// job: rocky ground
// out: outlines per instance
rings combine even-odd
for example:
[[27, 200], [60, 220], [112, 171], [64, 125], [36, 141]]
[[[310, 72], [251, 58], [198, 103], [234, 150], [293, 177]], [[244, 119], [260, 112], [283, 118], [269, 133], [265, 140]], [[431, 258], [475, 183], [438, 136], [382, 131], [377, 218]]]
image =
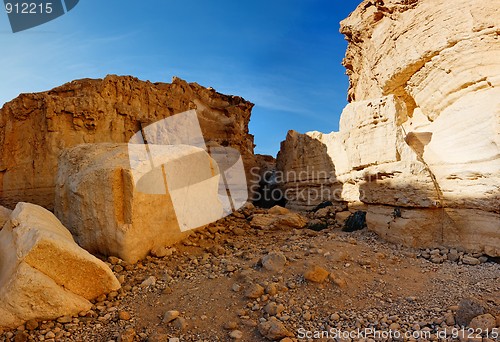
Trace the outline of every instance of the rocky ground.
[[[254, 225], [253, 215], [267, 213], [261, 209], [247, 209], [193, 234], [181, 244], [160, 250], [140, 263], [132, 265], [113, 257], [106, 259], [122, 284], [121, 290], [98, 299], [90, 312], [83, 312], [77, 317], [64, 317], [48, 322], [29, 322], [14, 331], [0, 333], [0, 341], [152, 341], [263, 341], [268, 340], [303, 341], [499, 341], [497, 329], [500, 324], [500, 264], [480, 255], [468, 255], [456, 250], [441, 249], [421, 251], [387, 243], [365, 229], [351, 233], [343, 232], [334, 219], [323, 218], [329, 225], [325, 230], [295, 229], [278, 225]], [[461, 330], [460, 323], [479, 329], [474, 333]]]

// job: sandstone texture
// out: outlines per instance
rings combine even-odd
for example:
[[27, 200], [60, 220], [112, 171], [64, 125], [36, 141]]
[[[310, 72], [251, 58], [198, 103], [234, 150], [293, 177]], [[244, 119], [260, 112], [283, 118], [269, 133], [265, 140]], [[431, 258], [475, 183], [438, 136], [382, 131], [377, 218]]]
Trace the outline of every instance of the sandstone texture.
[[112, 76], [101, 79], [84, 79], [71, 82], [46, 92], [31, 94], [24, 94], [4, 105], [0, 112], [0, 204], [12, 209], [20, 201], [31, 202], [53, 210], [54, 202], [54, 189], [58, 155], [65, 149], [84, 143], [100, 143], [105, 142], [128, 143], [131, 138], [144, 127], [168, 117], [194, 109], [197, 115], [203, 136], [208, 144], [234, 148], [242, 154], [247, 171], [255, 164], [253, 153], [253, 138], [248, 131], [248, 125], [253, 104], [239, 97], [222, 95], [211, 88], [206, 88], [194, 83], [188, 83], [174, 76], [172, 84], [144, 82], [132, 77]]
[[[500, 256], [500, 86], [499, 42], [500, 18], [497, 1], [480, 4], [471, 0], [459, 0], [451, 5], [427, 0], [401, 1], [394, 0], [381, 2], [364, 1], [340, 26], [349, 44], [344, 63], [350, 79], [349, 103], [341, 115], [339, 131], [328, 134], [313, 132], [302, 134], [290, 132], [282, 146], [277, 163], [279, 171], [296, 173], [305, 169], [332, 174], [330, 185], [326, 182], [310, 182], [314, 172], [306, 173], [298, 186], [307, 194], [320, 186], [329, 189], [319, 201], [344, 200], [366, 211], [368, 227], [388, 239], [416, 247], [445, 245]], [[288, 207], [307, 207], [307, 201], [291, 194]], [[297, 188], [295, 182], [287, 179], [282, 189]], [[335, 190], [335, 182], [341, 183], [340, 190]]]
[[216, 221], [231, 212], [231, 207], [225, 207], [219, 196], [219, 184], [220, 176], [218, 166], [205, 150], [193, 146], [183, 145], [164, 146], [160, 145], [148, 145], [148, 154], [144, 145], [136, 144], [103, 144], [83, 144], [64, 151], [59, 159], [59, 170], [57, 175], [56, 190], [55, 213], [74, 235], [78, 243], [84, 248], [92, 253], [116, 256], [132, 264], [144, 258], [149, 252], [175, 243], [186, 237], [190, 230]]
[[62, 316], [76, 314], [90, 309], [92, 305], [89, 300], [119, 289], [120, 284], [106, 264], [79, 247], [74, 241], [70, 233], [57, 219], [54, 215], [45, 209], [36, 205], [21, 202], [17, 205], [0, 233], [0, 327], [14, 328], [29, 320], [53, 319]]

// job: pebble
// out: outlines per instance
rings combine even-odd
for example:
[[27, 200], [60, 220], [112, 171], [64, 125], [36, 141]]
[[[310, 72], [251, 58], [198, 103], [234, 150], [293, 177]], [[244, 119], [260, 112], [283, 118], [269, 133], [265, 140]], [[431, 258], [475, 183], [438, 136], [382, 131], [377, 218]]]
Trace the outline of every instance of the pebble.
[[304, 274], [304, 278], [309, 281], [317, 283], [321, 283], [325, 281], [328, 277], [330, 273], [320, 266], [315, 265], [310, 267], [309, 268]]
[[243, 337], [243, 333], [239, 330], [234, 330], [229, 333], [229, 335], [230, 337], [236, 340], [242, 339]]
[[270, 252], [270, 253], [263, 257], [262, 260], [262, 264], [265, 269], [271, 271], [275, 272], [279, 272], [283, 271], [284, 268], [287, 261], [286, 257], [283, 253], [279, 252]]
[[141, 287], [147, 287], [154, 286], [156, 283], [156, 277], [152, 276], [150, 276], [141, 283]]
[[180, 313], [179, 311], [173, 310], [169, 310], [171, 311], [167, 311], [164, 316], [162, 322], [165, 323], [169, 323], [173, 321], [179, 317]]
[[260, 297], [264, 294], [265, 290], [263, 287], [258, 284], [253, 283], [248, 286], [245, 291], [245, 297], [251, 299], [256, 299]]
[[131, 315], [126, 311], [120, 311], [118, 315], [118, 316], [120, 320], [124, 320], [127, 321], [131, 319]]

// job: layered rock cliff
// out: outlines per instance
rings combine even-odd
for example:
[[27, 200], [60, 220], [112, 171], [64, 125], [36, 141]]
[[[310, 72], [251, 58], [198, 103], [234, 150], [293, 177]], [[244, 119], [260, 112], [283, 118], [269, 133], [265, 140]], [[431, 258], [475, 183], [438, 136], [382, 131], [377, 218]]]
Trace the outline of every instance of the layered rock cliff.
[[53, 209], [55, 177], [57, 170], [57, 158], [63, 149], [84, 143], [97, 143], [106, 142], [125, 143], [145, 126], [173, 115], [193, 109], [196, 110], [203, 135], [206, 140], [216, 144], [235, 148], [241, 153], [247, 170], [255, 165], [253, 153], [253, 136], [249, 134], [248, 125], [253, 104], [239, 97], [223, 95], [210, 88], [206, 88], [194, 83], [189, 83], [174, 77], [172, 84], [144, 82], [132, 77], [107, 76], [103, 79], [86, 79], [74, 81], [46, 92], [31, 94], [24, 94], [4, 105], [0, 112], [0, 204], [11, 208], [18, 202], [23, 201], [41, 205], [49, 209]]
[[[500, 83], [500, 23], [499, 0], [481, 3], [471, 0], [461, 0], [450, 3], [427, 0], [364, 1], [340, 26], [349, 43], [344, 62], [350, 81], [348, 97], [350, 103], [341, 114], [340, 131], [329, 134], [314, 132], [305, 135], [289, 134], [278, 159], [278, 164], [285, 173], [294, 169], [294, 165], [312, 165], [328, 172], [332, 167], [326, 160], [331, 160], [336, 180], [342, 183], [341, 199], [367, 210], [368, 227], [390, 240], [420, 247], [440, 245], [456, 246], [500, 256]], [[287, 147], [305, 141], [309, 146], [311, 138], [324, 147], [323, 157], [316, 156], [317, 151], [293, 154]], [[292, 197], [290, 207], [304, 204]]]

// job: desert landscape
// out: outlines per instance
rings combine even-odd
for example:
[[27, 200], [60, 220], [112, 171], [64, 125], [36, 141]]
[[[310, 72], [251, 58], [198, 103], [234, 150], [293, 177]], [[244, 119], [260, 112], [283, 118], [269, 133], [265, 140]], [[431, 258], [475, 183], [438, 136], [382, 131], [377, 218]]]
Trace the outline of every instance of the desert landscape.
[[132, 76], [109, 75], [102, 79], [78, 79], [44, 92], [22, 94], [0, 108], [0, 342], [46, 341], [159, 342], [194, 341], [466, 341], [500, 341], [500, 90], [500, 3], [457, 0], [453, 4], [428, 0], [364, 0], [339, 26], [348, 43], [343, 64], [349, 77], [348, 104], [342, 112], [338, 132], [287, 132], [276, 156], [257, 154], [249, 126], [254, 103], [239, 96], [222, 94], [213, 89], [174, 76], [170, 83], [144, 81]]

